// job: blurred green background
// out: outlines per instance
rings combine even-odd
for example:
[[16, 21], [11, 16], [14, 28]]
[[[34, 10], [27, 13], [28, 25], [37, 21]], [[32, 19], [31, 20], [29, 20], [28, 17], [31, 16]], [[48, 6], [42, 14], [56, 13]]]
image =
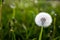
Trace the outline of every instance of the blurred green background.
[[[38, 13], [42, 12], [46, 12], [50, 14], [52, 16], [53, 22], [52, 20], [52, 25], [48, 26], [50, 27], [44, 28], [44, 29], [42, 37], [42, 40], [60, 40], [60, 1], [54, 1], [44, 0], [46, 1], [40, 0], [2, 0], [2, 3], [1, 0], [0, 1], [0, 10], [1, 8], [0, 12], [1, 16], [0, 14], [0, 21], [1, 19], [0, 26], [0, 40], [38, 40], [41, 27], [37, 26], [35, 23], [35, 17]], [[54, 27], [54, 18], [56, 18], [55, 25], [55, 30]], [[1, 11], [2, 9], [2, 13]]]

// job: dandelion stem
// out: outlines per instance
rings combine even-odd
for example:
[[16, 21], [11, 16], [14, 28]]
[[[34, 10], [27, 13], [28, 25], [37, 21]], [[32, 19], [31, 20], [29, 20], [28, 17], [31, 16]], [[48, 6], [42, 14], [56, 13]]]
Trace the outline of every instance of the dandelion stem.
[[[15, 38], [15, 34], [13, 30], [12, 33], [12, 37], [13, 35], [12, 40], [17, 40]], [[13, 8], [13, 16], [11, 17], [15, 18], [15, 8]]]
[[55, 31], [55, 26], [56, 18], [54, 18], [54, 29]]
[[39, 36], [39, 40], [41, 40], [43, 31], [43, 27], [41, 27], [41, 31]]
[[56, 17], [54, 17], [54, 28], [53, 32], [54, 30], [53, 35], [53, 39], [54, 37], [56, 28], [55, 27]]

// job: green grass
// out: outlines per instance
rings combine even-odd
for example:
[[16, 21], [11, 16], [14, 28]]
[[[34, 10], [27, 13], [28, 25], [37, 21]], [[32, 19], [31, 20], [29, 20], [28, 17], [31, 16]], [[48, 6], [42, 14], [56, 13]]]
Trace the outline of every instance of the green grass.
[[[18, 0], [16, 0], [15, 4], [16, 4], [16, 8], [15, 8], [15, 14], [14, 14], [15, 15], [13, 19], [13, 9], [10, 6], [14, 1], [11, 3], [12, 0], [10, 2], [8, 2], [9, 0], [5, 1], [6, 3], [5, 4], [2, 4], [2, 15], [1, 15], [1, 20], [3, 20], [1, 21], [2, 22], [1, 24], [3, 25], [1, 26], [1, 31], [0, 31], [0, 34], [1, 36], [0, 36], [0, 40], [38, 40], [39, 39], [39, 34], [40, 34], [41, 27], [39, 27], [35, 24], [35, 17], [40, 12], [43, 11], [43, 12], [48, 12], [52, 17], [53, 19], [52, 25], [49, 26], [48, 28], [44, 28], [44, 30], [42, 34], [42, 40], [50, 40], [51, 39], [51, 40], [55, 40], [56, 39], [56, 40], [60, 40], [60, 29], [59, 26], [60, 26], [60, 5], [59, 5], [59, 2], [58, 5], [56, 5], [56, 8], [54, 8], [52, 7], [50, 2], [43, 2], [43, 1], [40, 3], [40, 1], [38, 0], [38, 3], [36, 5], [33, 0], [33, 2], [27, 1], [27, 0], [22, 1], [23, 4], [21, 5], [21, 3]], [[54, 18], [56, 18], [56, 22], [55, 22], [55, 32], [54, 32]], [[27, 4], [29, 4], [28, 7], [26, 7], [24, 5], [27, 2]], [[53, 14], [52, 11], [56, 12]], [[57, 16], [54, 15], [54, 14], [57, 14]], [[14, 31], [11, 31], [11, 29]], [[52, 32], [50, 32], [52, 30]], [[54, 33], [53, 33], [54, 32]], [[55, 33], [55, 34], [54, 34]], [[53, 37], [54, 36], [54, 37]]]

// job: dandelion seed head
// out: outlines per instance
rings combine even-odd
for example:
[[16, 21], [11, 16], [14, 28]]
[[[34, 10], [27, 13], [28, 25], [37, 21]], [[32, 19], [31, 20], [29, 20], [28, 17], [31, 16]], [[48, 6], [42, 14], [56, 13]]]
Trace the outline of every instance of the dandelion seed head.
[[44, 17], [42, 19], [41, 17], [41, 22], [42, 26], [43, 26], [46, 20]]
[[35, 18], [35, 23], [39, 26], [48, 27], [52, 22], [52, 18], [49, 14], [45, 12], [42, 12], [38, 14]]

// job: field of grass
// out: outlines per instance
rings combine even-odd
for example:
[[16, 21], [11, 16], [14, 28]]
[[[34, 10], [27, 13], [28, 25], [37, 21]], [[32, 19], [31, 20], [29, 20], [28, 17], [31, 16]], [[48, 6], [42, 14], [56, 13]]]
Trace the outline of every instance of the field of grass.
[[1, 0], [0, 1], [0, 40], [39, 40], [39, 36], [41, 29], [41, 27], [37, 26], [35, 22], [35, 19], [36, 15], [40, 13], [41, 12], [46, 12], [50, 14], [52, 18], [52, 23], [49, 27], [43, 28], [43, 31], [41, 40], [60, 40], [60, 1], [44, 1], [40, 0], [42, 1], [38, 0], [4, 0], [2, 3]]

